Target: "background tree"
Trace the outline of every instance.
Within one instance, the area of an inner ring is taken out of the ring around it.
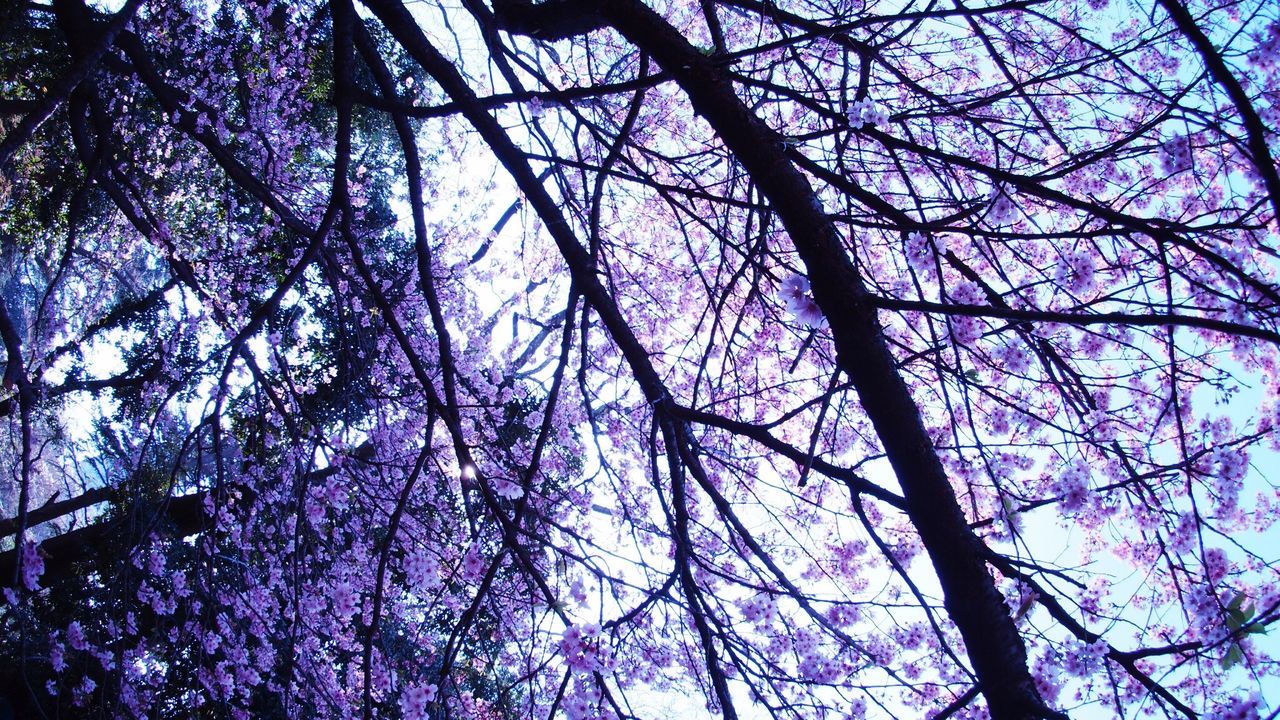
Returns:
[[[18,716],[637,717],[691,712],[687,696],[722,717],[1258,717],[1278,669],[1265,633],[1280,613],[1273,525],[1280,499],[1265,467],[1277,444],[1277,127],[1280,19],[1268,2],[825,2],[574,0],[431,3],[126,2],[110,11],[62,0],[7,8],[0,82],[6,434],[5,697]]]

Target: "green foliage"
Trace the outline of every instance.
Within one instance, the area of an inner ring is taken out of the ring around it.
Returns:
[[[1238,639],[1252,635],[1266,635],[1266,629],[1264,625],[1254,622],[1256,611],[1256,605],[1252,603],[1246,605],[1247,599],[1245,595],[1237,592],[1226,606],[1225,626],[1231,639],[1228,651],[1221,661],[1222,669],[1230,669],[1244,660],[1244,650]]]

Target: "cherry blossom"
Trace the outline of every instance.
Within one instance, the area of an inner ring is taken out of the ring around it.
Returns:
[[[883,128],[889,121],[889,115],[880,105],[867,98],[852,103],[849,112],[849,123],[856,128],[867,126],[874,128]]]
[[[251,0],[90,3],[62,0],[0,10],[0,303],[4,630],[1,671],[14,717],[620,718],[638,716],[838,718],[1267,717],[1274,713],[1280,573],[1273,540],[1280,501],[1268,472],[1280,447],[1280,293],[1276,288],[1280,23],[1264,0],[1075,0],[966,6],[929,3],[573,0],[440,3]]]
[[[1164,173],[1171,175],[1190,170],[1193,164],[1190,139],[1184,135],[1175,135],[1161,145],[1160,158]]]
[[[793,275],[783,281],[780,293],[787,310],[795,320],[809,327],[821,327],[825,322],[821,309],[811,297],[808,280],[802,276]]]

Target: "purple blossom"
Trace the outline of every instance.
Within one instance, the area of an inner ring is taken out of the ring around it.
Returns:
[[[436,699],[437,691],[437,686],[433,684],[419,684],[408,685],[401,693],[399,704],[404,720],[425,720],[427,716],[427,706]]]
[[[35,541],[28,540],[23,543],[22,556],[22,578],[24,587],[28,590],[33,592],[39,590],[39,581],[45,570],[44,560]]]
[[[810,295],[810,287],[808,279],[800,275],[793,275],[784,280],[781,287],[780,295],[788,311],[801,323],[811,328],[825,327],[826,321],[821,309]]]

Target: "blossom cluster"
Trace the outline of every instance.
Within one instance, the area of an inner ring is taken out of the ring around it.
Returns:
[[[792,644],[792,649],[797,655],[797,672],[802,678],[816,683],[827,684],[836,682],[846,671],[843,663],[822,644],[820,631],[812,627],[804,627],[796,631]]]
[[[916,231],[907,234],[905,246],[905,255],[908,265],[917,272],[929,274],[934,270],[938,257],[945,255],[947,248],[945,240],[939,237],[932,237]]]
[[[1173,175],[1192,169],[1192,156],[1190,138],[1185,135],[1174,135],[1173,137],[1161,144],[1159,156],[1163,170],[1168,175]]]
[[[516,500],[524,496],[524,490],[520,485],[504,478],[494,478],[491,482],[494,492],[500,497],[510,500]]]
[[[408,686],[402,691],[399,702],[400,709],[404,720],[424,720],[428,717],[427,706],[437,698],[437,686],[433,684],[417,683]]]
[[[852,103],[849,111],[849,120],[851,125],[856,128],[868,127],[881,128],[887,125],[889,121],[889,115],[882,107],[870,99],[866,98]]]
[[[1249,56],[1252,63],[1265,69],[1280,69],[1280,20],[1269,24],[1266,29],[1255,37],[1256,44]]]
[[[965,315],[956,315],[949,319],[955,342],[961,345],[966,345],[970,344],[979,338],[983,331],[983,323],[979,318]],[[985,303],[986,298],[981,288],[975,283],[965,280],[948,289],[948,293],[953,302],[963,305],[981,305]]]
[[[1064,655],[1062,668],[1065,672],[1076,677],[1084,678],[1102,670],[1109,650],[1107,643],[1100,638],[1091,643],[1078,643]]]
[[[1008,189],[1003,187],[997,187],[992,193],[989,199],[989,206],[985,217],[987,221],[996,227],[1006,226],[1015,222],[1018,217],[1018,208],[1011,198]]]
[[[591,676],[580,676],[575,683],[574,691],[566,697],[563,703],[564,712],[567,720],[588,720],[597,716],[596,710],[602,698],[602,693]]]
[[[39,581],[45,570],[44,561],[36,542],[28,540],[22,545],[22,581],[25,588],[30,591],[35,591],[39,589]]]
[[[821,309],[811,295],[809,280],[801,275],[792,275],[783,281],[780,293],[786,308],[796,320],[811,328],[818,328],[826,325],[826,320]]]
[[[1205,716],[1205,720],[1259,720],[1263,706],[1261,698],[1256,694],[1245,697],[1233,699],[1229,705],[1216,712],[1211,713]]]
[[[612,657],[604,643],[600,626],[596,624],[591,623],[580,625],[572,625],[565,630],[558,645],[559,651],[569,667],[576,672],[587,673],[606,671],[612,664]]]
[[[1097,288],[1097,280],[1096,255],[1085,248],[1074,248],[1062,253],[1062,262],[1057,266],[1056,279],[1060,286],[1077,295],[1087,294]]]
[[[772,621],[777,615],[777,607],[776,600],[769,594],[760,594],[747,599],[739,603],[739,608],[743,616],[748,622],[759,623]]]
[[[411,553],[405,558],[404,569],[410,585],[414,590],[429,590],[438,587],[441,582],[439,561],[432,555],[424,551],[419,550]]]
[[[1060,503],[1064,512],[1074,514],[1085,509],[1091,497],[1090,482],[1090,474],[1088,466],[1082,462],[1073,462],[1062,471],[1054,486],[1056,491],[1060,496]]]

